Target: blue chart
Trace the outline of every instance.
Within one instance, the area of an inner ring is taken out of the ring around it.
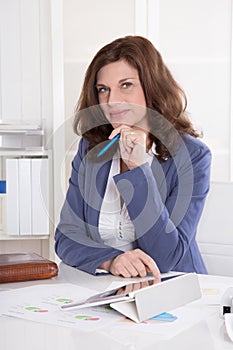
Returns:
[[[177,320],[177,317],[169,313],[166,312],[162,313],[158,315],[154,316],[151,318],[143,322],[146,323],[150,324],[153,323],[160,323],[173,322]]]

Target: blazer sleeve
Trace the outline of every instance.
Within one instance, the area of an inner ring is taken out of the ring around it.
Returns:
[[[90,236],[87,223],[85,221],[85,207],[87,204],[84,197],[85,175],[85,144],[82,139],[80,142],[78,151],[72,163],[72,170],[69,182],[69,186],[64,204],[60,216],[60,221],[55,232],[55,250],[60,259],[67,264],[78,268],[91,274],[95,274],[97,268],[104,262],[122,253],[122,251],[112,248],[104,244],[100,238],[98,242],[93,240]]]
[[[156,262],[161,272],[166,272],[175,268],[186,254],[195,239],[197,226],[202,212],[206,196],[209,190],[209,186],[211,155],[210,151],[206,145],[198,142],[198,147],[192,147],[187,153],[183,152],[179,153],[168,171],[173,174],[168,181],[167,174],[164,174],[164,181],[167,192],[163,199],[155,177],[148,163],[129,171],[115,176],[115,182],[127,206],[128,211],[135,228],[138,247],[151,256]],[[159,163],[157,160],[157,169],[159,173]]]

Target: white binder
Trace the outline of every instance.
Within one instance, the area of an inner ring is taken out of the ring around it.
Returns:
[[[31,160],[27,158],[23,158],[18,160],[19,180],[19,227],[20,235],[31,235],[31,231],[32,227],[31,222],[31,186]]]
[[[31,168],[32,190],[32,235],[49,235],[49,163],[48,158],[31,158]]]
[[[10,158],[6,160],[6,169],[7,191],[7,204],[6,217],[7,215],[6,224],[7,234],[10,235],[19,235],[19,189],[18,166],[18,159]]]

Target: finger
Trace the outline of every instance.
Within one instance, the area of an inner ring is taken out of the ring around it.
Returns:
[[[134,146],[137,139],[137,135],[132,131],[133,132],[126,133],[125,138],[125,143],[127,146],[128,147],[132,149]]]
[[[125,128],[121,130],[121,142],[124,148],[128,149],[128,148],[130,141],[129,135],[133,132],[132,129],[126,128]]]
[[[141,277],[146,277],[147,273],[147,268],[143,262],[139,259],[138,259],[134,261],[134,267],[137,272],[137,275]]]
[[[123,146],[123,144],[120,140],[119,144],[120,154],[123,161],[125,161],[126,165],[127,165],[128,160],[129,161],[132,151],[132,149],[130,148],[126,148],[124,144]]]
[[[137,282],[139,283],[134,283],[132,286],[132,291],[136,291],[145,287],[146,286],[145,282]]]
[[[159,270],[157,266],[154,261],[152,262],[151,263],[146,265],[147,272],[151,272],[154,277],[159,281],[161,281],[161,275]]]
[[[146,149],[146,143],[147,137],[146,139],[146,134],[140,130],[136,129],[131,129],[133,130],[127,130],[122,133],[122,141],[129,154],[133,154],[132,155],[134,159],[139,161],[139,164],[142,160],[143,163],[145,161]]]
[[[146,267],[144,263],[141,258],[142,258],[144,254],[146,259],[147,256],[149,259],[149,256],[144,253],[139,249],[135,249],[135,250],[126,251],[125,253],[120,256],[121,260],[124,264],[124,265],[130,273],[132,277],[135,277],[139,275],[141,277],[145,277],[147,273]]]
[[[141,282],[141,287],[139,288],[144,288],[149,286],[151,284],[147,281],[143,281],[145,282]]]
[[[121,133],[121,142],[123,146],[123,147],[129,155],[131,153],[134,147],[135,143],[137,139],[137,135],[135,131],[132,130],[134,129],[123,129]]]
[[[116,264],[120,262],[127,269],[131,276],[132,277],[140,276],[141,277],[145,277],[147,274],[147,265],[144,263],[143,258],[147,261],[149,262],[151,260],[153,261],[149,256],[139,249],[138,249],[127,251],[121,255],[117,257],[115,262]]]
[[[130,275],[130,277],[135,277],[139,275],[139,273],[138,269],[137,269],[132,261],[128,260],[125,266],[125,267]]]
[[[136,287],[134,285],[139,283],[132,283],[134,284],[129,284],[125,286],[125,293],[129,293],[133,291],[134,291],[134,287]]]
[[[119,256],[116,257],[113,261],[110,267],[110,271],[113,275],[120,276],[120,275],[127,278],[133,277],[131,276],[137,276],[137,271],[133,268],[131,264],[128,260],[125,255],[125,253],[124,253]],[[135,274],[136,272],[136,275]]]
[[[156,264],[153,259],[148,256],[145,257],[143,256],[142,260],[146,267],[147,272],[151,272],[152,274],[155,278],[160,280],[161,278],[160,272]]]
[[[119,295],[126,294],[126,288],[124,287],[120,288],[119,288],[116,293],[116,295]]]
[[[121,276],[126,278],[130,278],[131,276],[129,272],[125,266],[121,265],[120,268],[118,265],[117,269],[114,269],[110,270],[111,273],[116,276]]]
[[[109,139],[111,139],[115,137],[116,135],[120,133],[121,134],[123,130],[129,129],[131,128],[125,125],[122,125],[114,129],[113,130],[109,136]]]
[[[161,277],[160,272],[154,260],[147,254],[141,250],[139,249],[136,250],[136,251],[142,262],[145,265],[147,272],[151,272],[155,278],[159,279],[160,281]]]
[[[147,273],[146,268],[139,258],[135,255],[134,251],[130,251],[123,254],[118,258],[116,262],[117,268],[118,269],[122,271],[123,266],[124,268],[124,277],[137,277],[135,276],[145,277]]]

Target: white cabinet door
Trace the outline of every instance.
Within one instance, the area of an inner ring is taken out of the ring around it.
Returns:
[[[46,120],[51,119],[52,105],[51,79],[52,75],[51,70],[51,39],[50,16],[50,1],[42,0],[1,0],[0,3],[0,120],[5,123],[14,122],[29,122],[42,124],[42,120]]]
[[[175,78],[187,94],[189,116],[195,125],[203,131],[204,135],[203,141],[208,144],[213,153],[212,180],[228,182],[233,181],[233,101],[232,84],[233,80],[232,57],[232,0],[149,0],[147,1],[136,1],[136,33],[146,35],[161,53],[165,61]],[[138,16],[139,10],[143,16]]]

